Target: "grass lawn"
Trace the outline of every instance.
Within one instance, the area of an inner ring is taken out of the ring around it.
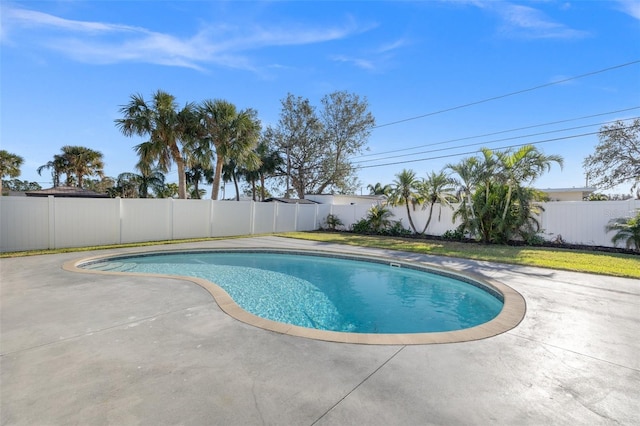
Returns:
[[[474,244],[446,241],[424,240],[394,237],[368,236],[345,233],[319,232],[290,232],[278,234],[278,236],[349,245],[396,250],[425,254],[491,261],[501,263],[535,266],[539,267],[640,279],[640,256],[590,251],[584,251],[535,247],[516,247],[510,246]],[[244,236],[207,238],[164,241],[159,241],[102,246],[0,253],[0,258],[87,251],[92,250],[147,246],[249,237],[250,235]]]
[[[418,253],[453,257],[556,269],[632,278],[640,278],[640,256],[634,255],[589,251],[585,251],[539,247],[519,247],[499,245],[490,245],[433,240],[422,240],[407,238],[375,236],[368,236],[344,233],[320,232],[291,232],[278,235],[285,237],[365,247],[387,249]]]

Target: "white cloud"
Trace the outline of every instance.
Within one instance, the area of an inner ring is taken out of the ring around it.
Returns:
[[[407,40],[403,39],[399,39],[392,42],[383,44],[378,47],[364,51],[356,56],[352,55],[337,54],[330,57],[330,59],[336,62],[350,63],[359,68],[369,71],[379,71],[384,68],[387,64],[394,56],[394,52],[408,44]]]
[[[22,48],[26,42],[59,52],[77,61],[97,64],[127,62],[142,62],[202,70],[211,64],[233,68],[257,71],[248,55],[241,53],[266,47],[303,45],[341,39],[370,30],[371,26],[360,26],[351,19],[342,25],[330,27],[291,26],[285,27],[265,27],[245,25],[241,28],[229,26],[207,26],[189,37],[179,37],[169,34],[156,32],[140,27],[99,22],[71,20],[32,10],[4,7],[2,17],[2,43]]]
[[[393,42],[380,46],[377,50],[378,53],[384,53],[396,50],[407,45],[407,41],[403,39],[400,39]]]
[[[547,39],[551,38],[558,39],[566,39],[581,38],[587,36],[588,32],[573,29],[561,23],[553,21],[541,11],[532,7],[507,3],[498,2],[492,3],[493,9],[503,20],[502,33],[526,38]]]
[[[338,62],[350,63],[360,68],[371,71],[376,68],[373,62],[370,60],[342,55],[332,55],[331,59]]]
[[[625,13],[638,20],[640,20],[640,1],[636,0],[618,0],[617,2],[620,9]]]
[[[68,20],[44,13],[32,10],[11,8],[10,7],[3,10],[4,20],[14,26],[37,27],[47,27],[64,30],[79,32],[97,33],[102,32],[131,31],[144,31],[143,29],[134,27],[95,22]]]

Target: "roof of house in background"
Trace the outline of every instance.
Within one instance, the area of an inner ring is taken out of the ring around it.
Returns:
[[[320,204],[317,202],[312,200],[304,199],[299,199],[283,198],[271,197],[273,198],[268,198],[263,201],[266,202],[278,202],[292,204]]]
[[[29,191],[25,192],[26,196],[37,197],[45,197],[49,196],[60,197],[89,198],[110,198],[107,194],[97,192],[77,187],[63,186],[59,186],[41,190]]]

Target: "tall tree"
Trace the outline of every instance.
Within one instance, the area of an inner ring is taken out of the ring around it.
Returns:
[[[452,202],[458,201],[454,194],[453,179],[443,172],[436,173],[432,171],[424,180],[417,185],[421,198],[425,203],[429,203],[429,211],[428,218],[421,234],[425,233],[431,222],[434,207],[437,203],[439,206],[439,213],[438,220],[440,220],[442,206],[450,207]]]
[[[233,103],[219,99],[217,100],[205,100],[198,108],[199,124],[200,122],[199,143],[210,146],[210,152],[215,152],[216,158],[213,177],[211,199],[218,199],[223,169],[224,165],[233,159],[236,165],[249,160],[257,144],[260,133],[260,124],[255,110],[250,109],[238,111]]]
[[[326,192],[348,192],[355,187],[355,170],[349,158],[362,151],[374,123],[374,118],[368,110],[367,100],[346,92],[335,92],[324,97],[321,101],[323,108],[319,115],[308,99],[290,94],[281,101],[282,107],[279,121],[275,127],[269,127],[264,135],[280,151],[284,161],[280,171],[286,182],[286,196],[295,191],[299,198],[304,198],[305,194],[316,194]]]
[[[255,170],[245,170],[245,178],[251,186],[252,198],[256,202],[256,182],[260,181],[260,201],[264,201],[266,197],[265,183],[267,178],[273,176],[278,168],[284,163],[278,151],[270,146],[267,140],[263,138],[258,145],[255,151],[259,158],[260,166]]]
[[[190,191],[190,198],[201,198],[199,184],[205,180],[207,173],[206,168],[200,163],[194,163],[191,167],[187,168],[186,173],[186,182],[188,186],[194,188]]]
[[[186,199],[185,152],[186,146],[193,136],[196,128],[196,118],[193,105],[188,103],[179,112],[175,97],[166,92],[159,90],[153,94],[150,102],[145,101],[142,95],[137,94],[132,95],[129,103],[121,107],[120,112],[124,118],[114,120],[116,125],[125,136],[146,136],[150,139],[134,147],[141,162],[150,167],[155,163],[161,172],[168,172],[175,161],[178,171],[178,194],[180,199]]]
[[[420,203],[420,195],[418,192],[420,181],[413,170],[404,169],[403,171],[397,174],[392,184],[392,190],[389,196],[389,203],[393,206],[405,205],[410,226],[414,233],[418,233],[418,232],[411,216],[411,209]]]
[[[472,196],[480,178],[478,171],[480,164],[476,157],[468,157],[463,159],[457,164],[447,164],[446,169],[450,170],[460,177],[454,180],[454,184],[458,186],[457,194],[461,201],[461,204],[456,215],[460,216],[465,223],[474,223],[475,217],[476,216],[472,200]],[[475,233],[474,229],[471,233]]]
[[[67,187],[71,185],[72,176],[69,169],[69,165],[67,159],[61,155],[58,154],[54,155],[54,159],[41,166],[37,168],[37,173],[41,176],[42,171],[46,169],[50,169],[51,171],[53,187],[58,187],[60,184],[61,175],[66,174],[67,177],[66,182]]]
[[[462,229],[482,241],[502,243],[509,241],[515,234],[526,240],[540,229],[536,216],[542,208],[534,203],[543,200],[544,195],[531,187],[534,181],[550,168],[553,163],[563,164],[563,159],[556,155],[546,155],[533,146],[524,146],[515,151],[493,151],[484,147],[476,161],[465,159],[457,165],[447,167],[455,171],[466,184],[467,189],[472,192],[466,204],[462,203],[454,216],[462,218]]]
[[[599,131],[599,141],[594,153],[586,157],[583,164],[589,183],[603,189],[608,189],[621,184],[632,182],[632,191],[640,185],[640,118],[636,118],[632,122],[618,121],[613,124],[604,126]],[[640,190],[638,196],[640,197]]]
[[[2,180],[6,177],[13,178],[17,178],[21,174],[20,168],[25,160],[21,156],[9,152],[5,150],[0,150],[0,195],[2,195]]]
[[[149,167],[145,164],[140,163],[136,165],[139,173],[124,172],[117,176],[116,185],[118,196],[125,198],[149,198],[149,189],[157,194],[163,190],[165,181],[165,175],[157,169]]]
[[[268,127],[265,132],[265,136],[271,145],[277,147],[284,160],[281,170],[285,180],[285,197],[291,197],[293,190],[302,199],[306,193],[312,192],[317,183],[317,176],[320,170],[323,147],[321,141],[321,134],[322,126],[317,116],[315,109],[307,99],[290,94],[280,102],[282,107],[277,127]]]
[[[71,146],[67,145],[62,147],[62,156],[66,161],[68,169],[68,173],[75,175],[77,187],[83,188],[84,176],[99,176],[100,178],[104,177],[103,170],[104,169],[103,156],[101,152],[81,146]]]
[[[41,190],[42,188],[39,183],[35,182],[31,182],[26,180],[23,181],[19,179],[2,180],[2,189],[12,191],[28,191]]]
[[[392,189],[391,185],[386,184],[384,185],[379,182],[373,185],[371,184],[367,185],[370,195],[382,195],[387,196],[391,193]]]
[[[552,163],[558,163],[562,169],[563,163],[563,158],[558,155],[546,155],[531,145],[525,145],[514,151],[504,151],[495,153],[500,165],[500,172],[505,184],[507,185],[507,197],[502,215],[502,220],[504,221],[510,208],[512,195],[515,187],[524,185],[527,186],[547,171],[551,169]]]
[[[315,192],[321,194],[328,188],[343,189],[349,178],[355,173],[355,169],[348,159],[361,152],[366,144],[375,122],[373,115],[368,110],[368,103],[366,99],[345,91],[338,91],[325,96],[321,99],[322,109],[320,118],[323,126],[323,141],[327,147],[326,156],[322,164],[323,179]]]

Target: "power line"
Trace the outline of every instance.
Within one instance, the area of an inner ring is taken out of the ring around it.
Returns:
[[[364,160],[354,161],[354,163],[364,163],[385,160],[395,158],[400,158],[412,155],[424,154],[434,152],[445,151],[474,146],[490,144],[493,143],[519,139],[561,132],[596,126],[601,126],[607,124],[615,123],[617,120],[603,122],[573,127],[524,135],[520,135],[507,138],[498,139],[462,145],[458,145],[453,147],[442,148],[405,154],[401,154],[393,156],[389,156],[382,158]],[[632,120],[640,118],[640,116],[628,118],[628,120]]]
[[[386,154],[412,150],[430,146],[440,145],[455,142],[489,136],[494,136],[500,134],[529,129],[538,127],[542,127],[586,119],[605,115],[609,115],[639,109],[640,106],[636,106],[628,108],[612,111],[579,117],[532,125],[500,131],[477,135],[453,139],[406,148],[398,149],[376,153],[366,154],[354,157],[354,159],[374,156],[378,156]]]
[[[465,155],[474,154],[481,151],[479,150],[460,153],[443,155],[441,156],[428,157],[404,161],[393,162],[374,165],[362,166],[358,167],[358,169],[362,169],[410,163],[432,160],[446,158],[455,157]],[[597,132],[592,132],[549,139],[538,141],[492,148],[495,150],[507,149],[529,145],[535,145],[562,140],[572,139],[587,136],[597,135],[599,131]],[[627,129],[632,126],[621,128],[622,129]]]
[[[625,63],[594,71],[556,81],[535,86],[530,88],[520,90],[501,95],[448,108],[425,114],[387,123],[373,127],[373,129],[376,129],[402,123],[448,112],[504,98],[556,85],[602,73],[640,63],[640,60],[637,60]]]

